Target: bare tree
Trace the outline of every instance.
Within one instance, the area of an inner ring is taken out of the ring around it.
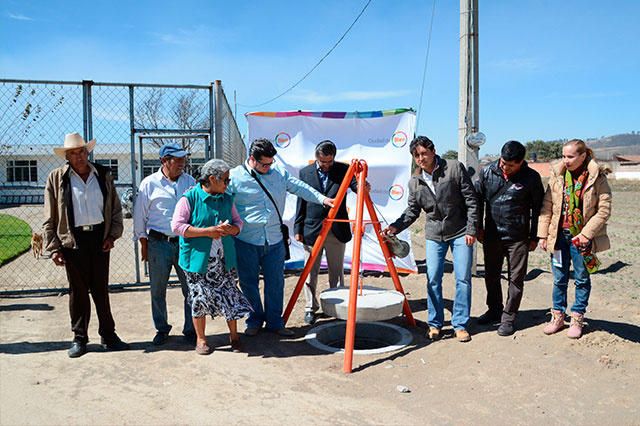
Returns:
[[[0,122],[3,123],[3,128],[0,134],[0,155],[5,155],[12,147],[19,146],[23,140],[30,132],[35,124],[43,119],[50,113],[57,109],[64,102],[64,96],[58,96],[55,90],[49,90],[50,98],[47,103],[52,106],[41,107],[35,100],[37,94],[35,89],[25,91],[22,85],[18,84],[11,100],[5,108],[0,117]]]
[[[137,107],[135,113],[135,124],[137,128],[157,129],[170,128],[189,130],[207,129],[210,125],[209,121],[208,106],[203,102],[196,101],[197,90],[193,90],[186,93],[181,94],[171,107],[167,108],[165,100],[165,89],[153,88]],[[188,152],[196,139],[186,137],[180,139],[182,147]],[[169,141],[161,138],[152,138],[151,141],[158,148]]]
[[[207,129],[209,126],[209,120],[208,107],[201,102],[196,102],[196,91],[194,90],[186,94],[181,94],[172,110],[174,122],[178,129],[187,129],[192,130]],[[184,149],[190,152],[192,146],[196,139],[192,138],[182,138],[181,143]]]
[[[165,126],[161,125],[167,121],[162,119],[163,114],[162,113],[163,97],[164,91],[158,88],[152,88],[148,96],[142,100],[141,104],[135,109],[135,128],[159,129]],[[159,147],[166,143],[162,138],[152,138],[151,141],[153,145]]]

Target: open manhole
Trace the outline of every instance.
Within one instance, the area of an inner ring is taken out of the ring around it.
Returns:
[[[411,342],[412,336],[410,332],[398,326],[390,324],[378,322],[357,322],[356,326],[354,348],[354,353],[359,354],[372,354],[383,353],[397,350],[403,348]],[[344,352],[344,348],[346,329],[346,321],[337,321],[320,325],[310,330],[307,334],[305,338],[308,343],[317,348],[324,351],[333,353],[340,352]]]

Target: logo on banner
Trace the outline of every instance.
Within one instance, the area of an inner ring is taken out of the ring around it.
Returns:
[[[280,148],[286,148],[290,145],[291,141],[291,139],[290,135],[284,132],[281,132],[276,135],[275,140],[276,145]]]
[[[405,132],[399,131],[398,131],[393,134],[392,139],[392,143],[395,147],[400,148],[404,147],[408,141],[408,138]]]
[[[392,200],[396,201],[401,199],[402,198],[404,194],[404,190],[402,186],[397,184],[392,186],[391,186],[389,190],[389,196]]]

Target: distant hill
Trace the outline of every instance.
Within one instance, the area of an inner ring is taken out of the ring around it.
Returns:
[[[598,139],[589,139],[585,141],[589,147],[593,150],[597,158],[608,159],[615,155],[640,155],[640,133],[636,134],[627,134],[622,134],[610,136]]]

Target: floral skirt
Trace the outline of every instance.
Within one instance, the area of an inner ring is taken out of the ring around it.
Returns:
[[[217,256],[210,257],[206,274],[185,271],[189,292],[188,301],[191,306],[193,318],[200,318],[207,315],[224,317],[227,321],[236,320],[244,317],[253,311],[249,302],[237,286],[234,274],[230,271],[226,271],[224,260],[219,251]]]

